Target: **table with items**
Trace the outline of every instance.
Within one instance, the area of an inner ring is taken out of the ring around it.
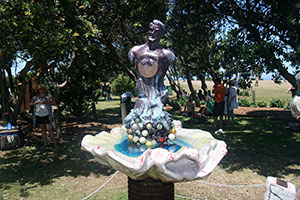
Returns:
[[[19,128],[16,126],[10,126],[12,127],[4,126],[0,126],[0,148],[1,150],[6,148],[13,147],[18,147],[20,145]]]

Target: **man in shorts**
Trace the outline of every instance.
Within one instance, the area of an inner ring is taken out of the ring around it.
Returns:
[[[220,129],[217,131],[215,132],[220,133],[224,133],[222,129],[223,121],[224,110],[225,100],[226,88],[222,85],[220,77],[215,80],[215,85],[213,86],[214,100],[213,114],[214,118],[214,125],[213,123],[214,128],[217,128],[217,122],[218,116],[220,120],[219,122],[220,126],[219,125]]]

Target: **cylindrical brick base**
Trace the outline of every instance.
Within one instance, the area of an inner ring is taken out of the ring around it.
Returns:
[[[148,178],[144,180],[134,180],[128,177],[128,200],[174,200],[174,183],[165,183],[159,180],[154,180],[150,178]]]

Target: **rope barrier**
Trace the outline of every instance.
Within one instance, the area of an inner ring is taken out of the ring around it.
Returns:
[[[239,188],[244,188],[257,187],[261,187],[267,185],[265,184],[260,184],[244,185],[229,185],[214,183],[207,182],[207,181],[198,180],[195,182],[199,182],[205,184],[221,187]],[[184,196],[175,194],[175,196],[186,199],[195,200],[201,200],[196,198]],[[300,176],[297,176],[299,177],[291,178],[286,180],[287,182],[295,180],[300,179]],[[296,190],[296,194],[300,188],[300,185],[299,185]]]
[[[198,180],[195,182],[199,182],[205,184],[221,187],[239,188],[244,188],[259,187],[265,186],[267,184],[260,184],[244,185],[231,185],[221,184],[208,182],[206,181]],[[297,176],[299,177],[292,178],[285,180],[288,182],[295,180],[300,179],[300,176]],[[300,185],[297,189],[297,192],[299,188],[300,190]]]
[[[87,199],[93,195],[100,190],[107,184],[117,175],[119,171],[116,171],[108,180],[97,189],[93,192],[89,194],[89,195],[82,199],[82,200],[86,200]]]
[[[285,180],[289,182],[290,181],[291,181],[295,180],[300,179],[300,176],[297,177]]]
[[[261,184],[243,185],[230,185],[214,183],[209,182],[200,180],[195,181],[197,182],[209,185],[221,187],[238,188],[243,188],[260,187],[265,186],[265,184]],[[116,171],[108,180],[93,192],[89,194],[89,195],[82,199],[82,200],[86,200],[87,199],[96,193],[100,190],[106,185],[117,175],[119,171]],[[199,199],[175,194],[175,196],[182,198],[194,200],[201,200]],[[287,181],[291,181],[295,180],[300,179],[300,176],[293,178],[285,180]],[[300,188],[300,184],[296,190],[296,194]]]
[[[211,183],[206,181],[198,180],[197,181],[197,182],[205,184],[210,185],[221,187],[239,188],[245,188],[258,187],[262,187],[266,185],[264,182],[264,184],[260,184],[246,185],[228,185],[216,183]],[[286,180],[287,182],[295,180],[300,179],[300,176],[297,176],[299,177],[291,178]],[[299,188],[300,190],[300,185],[297,189],[297,192]]]
[[[201,200],[196,198],[184,196],[175,194],[176,197],[178,197],[186,199],[197,200]]]
[[[267,185],[265,184],[261,184],[245,185],[228,185],[224,184],[212,183],[206,181],[198,180],[196,181],[204,184],[216,186],[220,187],[224,187],[237,188],[244,188],[257,187],[261,187]]]

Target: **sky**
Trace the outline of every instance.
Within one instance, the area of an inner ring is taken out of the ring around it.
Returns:
[[[12,72],[15,76],[18,72],[19,73],[20,70],[23,69],[26,63],[20,59],[17,59],[15,63],[15,70]],[[263,75],[262,73],[262,79],[265,80],[271,80],[272,78],[272,74],[268,74],[264,73]],[[293,73],[293,71],[292,67],[288,67],[288,71],[291,73]]]

